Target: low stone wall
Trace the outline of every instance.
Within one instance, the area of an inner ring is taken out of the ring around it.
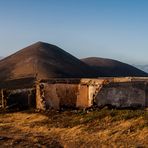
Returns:
[[[54,108],[55,109],[59,109],[61,107],[76,107],[77,96],[78,92],[78,84],[55,84],[43,83],[44,87],[44,91],[45,103],[46,109]]]
[[[85,108],[90,107],[95,104],[99,106],[110,105],[115,106],[120,108],[125,107],[134,107],[139,106],[143,107],[148,106],[148,82],[147,78],[133,78],[127,77],[125,78],[115,78],[81,79],[54,79],[44,80],[33,82],[26,84],[21,87],[21,83],[24,82],[24,78],[22,82],[22,80],[12,81],[8,81],[7,83],[1,84],[0,99],[0,106],[4,108],[8,96],[3,92],[11,92],[11,97],[18,98],[18,102],[20,101],[19,97],[27,101],[27,106],[33,106],[40,110],[44,110],[53,108],[58,109],[65,107],[74,108],[72,107]],[[10,87],[14,85],[17,81],[17,85],[14,87]],[[7,87],[8,82],[11,83]],[[23,92],[26,91],[26,93]]]
[[[107,85],[104,86],[98,93],[96,97],[96,102],[98,106],[110,105],[121,108],[124,107],[145,107],[146,105],[146,86],[144,82],[124,82],[120,83],[116,82],[118,83],[111,83]]]
[[[67,107],[71,108],[72,107],[85,108],[93,106],[94,104],[100,107],[100,106],[111,105],[119,108],[130,107],[143,107],[148,106],[148,86],[146,81],[132,81],[129,79],[122,79],[124,78],[117,80],[109,80],[111,81],[104,79],[82,79],[80,83],[74,83],[76,84],[68,83],[58,82],[52,84],[47,82],[43,83],[40,83],[39,90],[40,93],[37,93],[37,102],[39,102],[37,106],[37,108],[44,109],[44,110],[52,108],[56,109],[60,109],[62,107]],[[38,94],[40,94],[40,96],[38,99]]]

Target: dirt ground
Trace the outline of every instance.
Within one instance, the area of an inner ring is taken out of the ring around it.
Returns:
[[[87,148],[107,147],[105,148],[114,147],[135,147],[148,148],[148,110],[114,110],[104,109],[96,111],[79,111],[75,110],[59,112],[53,111],[48,112],[44,113],[38,113],[34,111],[27,111],[11,113],[0,113],[0,148],[10,148],[12,147],[17,148],[21,147],[32,148],[63,148]]]

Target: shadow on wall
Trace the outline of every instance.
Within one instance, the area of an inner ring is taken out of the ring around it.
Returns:
[[[35,90],[22,90],[16,91],[12,90],[14,91],[4,91],[4,98],[6,98],[6,103],[5,101],[6,105],[5,103],[6,107],[6,109],[10,109],[11,111],[11,109],[15,110],[13,109],[18,110],[23,110],[31,108],[35,108],[36,106],[36,101]]]
[[[103,87],[99,93],[97,95],[95,101],[98,107],[99,106],[106,106],[106,105],[118,108],[128,108],[128,107],[132,108],[136,108],[143,107],[147,106],[146,101],[148,98],[146,96],[146,92],[145,85],[142,81],[142,83],[138,82],[130,82],[128,83],[112,83]]]
[[[64,108],[62,107],[67,108],[74,108],[76,107],[77,95],[78,89],[78,85],[74,84],[51,84],[45,83],[43,88],[44,90],[44,94],[43,98],[45,98],[46,106],[47,109],[53,108],[57,109]]]

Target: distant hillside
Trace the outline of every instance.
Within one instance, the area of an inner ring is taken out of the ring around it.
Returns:
[[[125,63],[120,62],[120,61],[109,59],[94,57],[88,57],[90,58],[81,59],[82,61],[91,66],[96,70],[96,72],[98,75],[101,74],[101,76],[148,76],[148,74],[145,72],[136,68],[136,67],[130,65]]]
[[[56,78],[93,78],[103,76],[101,77],[114,76],[148,76],[148,74],[132,66],[115,60],[100,58],[93,57],[80,60],[77,58],[73,56],[57,46],[42,42],[38,42],[25,48],[20,50],[17,52],[7,57],[0,60],[0,80],[15,79],[22,77],[36,77],[36,75],[39,79]]]
[[[15,78],[31,76],[35,76],[37,75],[39,79],[54,78],[69,78],[90,77],[94,77],[95,75],[95,71],[94,73],[93,68],[84,63],[80,60],[65,51],[58,47],[50,44],[41,42],[38,42],[21,50],[17,52],[12,55],[5,58],[0,61],[0,72],[1,70],[0,76],[0,80],[12,79]]]

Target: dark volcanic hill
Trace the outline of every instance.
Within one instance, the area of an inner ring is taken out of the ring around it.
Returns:
[[[132,76],[148,76],[148,74],[144,72],[143,71],[138,69],[135,67],[125,63],[120,62],[120,61],[109,59],[94,57],[88,57],[90,58],[81,59],[82,61],[91,66],[94,68],[97,74],[106,77],[110,77],[115,76],[115,77],[119,76],[117,77]]]
[[[28,77],[33,76],[33,77],[37,75],[39,79],[54,78],[67,78],[88,77],[92,77],[96,76],[92,68],[70,54],[56,46],[49,44],[41,42],[38,42],[21,50],[17,52],[12,55],[5,58],[0,61],[0,80],[13,79],[23,77]]]

